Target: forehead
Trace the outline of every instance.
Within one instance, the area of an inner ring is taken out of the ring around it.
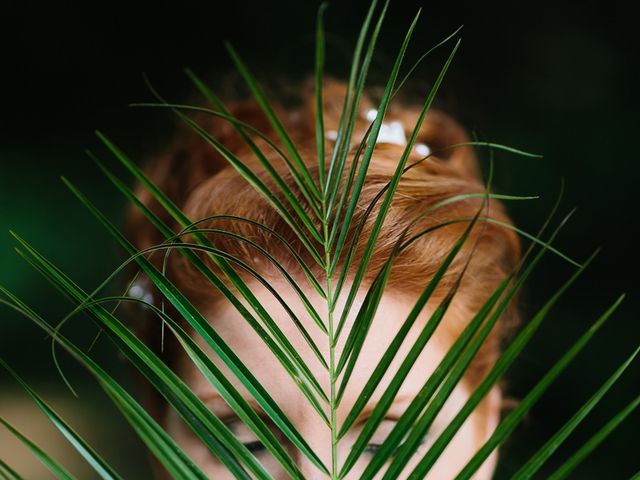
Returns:
[[[224,298],[201,306],[201,311],[219,334],[293,421],[305,417],[312,408],[274,355],[259,336],[231,303]],[[387,290],[383,295],[338,411],[339,418],[346,416],[350,407],[360,393],[393,338],[413,307],[413,298]],[[283,306],[265,287],[252,282],[251,290],[306,364],[326,392],[330,391],[330,379],[326,369],[319,360]],[[397,403],[404,403],[414,397],[437,365],[447,348],[437,330],[434,336],[415,362],[397,397]],[[316,345],[326,363],[330,362],[329,338],[314,322],[299,297],[285,281],[274,280],[271,284],[281,296]],[[416,339],[433,308],[429,304],[423,309],[370,401],[373,406],[391,380]],[[202,398],[216,397],[213,388],[199,373],[187,358],[181,367],[183,377]],[[361,288],[346,318],[346,322],[335,351],[336,362],[340,356],[346,339],[353,326],[357,313],[365,298],[366,289]],[[311,287],[303,289],[323,322],[328,318],[327,303]],[[244,395],[249,395],[225,366],[206,346],[204,340],[198,337],[196,341]],[[338,322],[344,310],[344,304],[350,284],[345,283],[341,297],[334,311],[334,326]]]

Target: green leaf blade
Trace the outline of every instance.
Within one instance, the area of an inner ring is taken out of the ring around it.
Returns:
[[[0,359],[0,365],[4,367],[28,394],[40,409],[55,426],[59,430],[82,457],[95,471],[103,480],[118,480],[122,478],[117,474],[108,463],[104,461],[94,449],[78,434],[16,373],[1,357]]]
[[[64,480],[75,480],[75,477],[70,473],[61,465],[52,458],[43,450],[37,445],[21,433],[2,417],[0,417],[0,423],[16,437],[22,444],[26,446],[37,459],[50,471],[59,479]]]

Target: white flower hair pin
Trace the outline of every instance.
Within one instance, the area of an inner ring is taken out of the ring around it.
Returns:
[[[376,140],[376,144],[393,144],[402,146],[406,146],[407,140],[404,125],[398,121],[392,121],[390,122],[382,122],[381,127]],[[414,151],[422,157],[428,156],[431,152],[429,146],[423,143],[418,143],[414,145]],[[377,115],[378,111],[375,109],[370,109],[362,116],[368,121],[373,122]],[[335,141],[337,138],[337,132],[334,130],[330,130],[325,133],[326,138]]]
[[[154,297],[150,290],[149,285],[149,280],[142,276],[139,276],[131,285],[128,291],[128,296],[141,300],[150,304],[154,304]],[[144,308],[148,308],[147,305],[140,305]]]

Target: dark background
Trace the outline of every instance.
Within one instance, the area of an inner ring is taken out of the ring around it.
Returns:
[[[636,250],[638,163],[637,128],[638,43],[634,20],[621,1],[459,2],[392,2],[372,71],[373,78],[383,78],[417,7],[425,6],[408,55],[407,64],[463,23],[462,45],[439,96],[441,104],[484,139],[544,154],[544,159],[524,159],[500,153],[496,164],[498,189],[509,193],[541,195],[541,200],[509,206],[517,225],[535,234],[554,201],[563,177],[567,188],[560,210],[563,215],[576,206],[577,211],[558,239],[559,249],[582,261],[598,246],[603,249],[592,266],[560,302],[508,376],[508,392],[518,399],[622,291],[628,295],[620,310],[538,404],[504,448],[497,478],[506,478],[589,397],[638,344],[640,336]],[[12,251],[16,243],[6,232],[10,228],[18,232],[88,289],[97,285],[118,263],[119,253],[109,238],[58,180],[61,173],[71,178],[117,221],[126,205],[84,153],[86,147],[102,152],[92,131],[100,128],[136,158],[161,146],[174,122],[169,113],[128,108],[130,102],[153,100],[141,79],[144,71],[164,95],[177,101],[190,91],[183,66],[213,77],[231,66],[221,42],[228,38],[257,72],[298,75],[311,72],[316,2],[192,2],[156,2],[153,6],[92,2],[74,5],[64,2],[3,6],[1,37],[0,227],[0,283],[14,290],[49,320],[61,319],[70,307]],[[148,476],[142,450],[113,409],[75,364],[61,355],[63,367],[82,395],[79,403],[65,389],[52,364],[49,342],[29,322],[2,308],[0,316],[0,354],[56,405],[80,422],[78,429],[102,448],[127,476]],[[639,471],[637,432],[640,417],[637,411],[578,469],[575,479],[624,479]],[[344,74],[367,2],[333,2],[327,12],[330,71]],[[638,393],[640,370],[637,362],[548,464],[555,467]],[[2,414],[45,442],[62,443],[59,437],[35,431],[35,425],[47,424],[5,375],[0,375]],[[521,307],[528,318],[573,270],[564,261],[549,255],[530,283]],[[431,82],[447,51],[443,50],[425,62],[415,76]],[[104,340],[94,350],[106,363],[123,372]],[[66,331],[90,332],[85,318],[77,318]],[[6,458],[21,469],[17,451]],[[71,466],[74,454],[62,453]]]

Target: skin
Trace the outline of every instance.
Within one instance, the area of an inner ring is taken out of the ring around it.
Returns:
[[[229,301],[218,299],[200,308],[217,331],[268,391],[325,464],[331,467],[331,433],[267,347]],[[342,423],[384,351],[413,306],[414,299],[388,290],[383,296],[354,372],[337,413],[338,424]],[[450,480],[456,475],[492,432],[499,417],[500,392],[494,388],[480,410],[476,410],[465,423],[426,478],[433,480]],[[443,357],[450,345],[437,331],[410,371],[386,417],[370,441],[370,450],[364,453],[346,478],[355,480],[363,472],[376,444],[380,444]],[[253,292],[300,354],[327,393],[331,390],[327,372],[320,364],[283,308],[267,290],[255,283],[250,283]],[[244,444],[257,441],[251,431],[233,417],[233,412],[187,358],[179,363],[179,374],[213,412],[225,421]],[[167,430],[189,454],[210,478],[222,479],[233,478],[224,467],[191,432],[171,409],[166,420]],[[403,473],[407,475],[468,398],[469,391],[464,381],[458,385],[440,413],[419,449]],[[272,284],[299,318],[329,363],[328,339],[312,321],[297,295],[281,279],[273,278]],[[428,304],[422,312],[364,412],[363,421],[399,367],[434,307]],[[274,430],[296,462],[307,480],[328,478],[293,447],[283,435]],[[363,425],[359,420],[338,445],[339,465],[345,460]],[[276,480],[288,478],[266,450],[254,450],[258,459]],[[327,303],[309,287],[305,292],[321,317],[327,318]],[[346,321],[345,332],[349,331],[367,291],[362,286]],[[496,459],[493,454],[473,478],[480,480],[491,479]],[[248,401],[251,397],[218,358],[211,354],[212,358]],[[455,298],[443,322],[447,322],[450,315],[460,315]],[[344,293],[334,313],[337,319],[343,311]],[[338,358],[346,337],[344,333],[338,346]],[[199,337],[195,340],[206,351],[210,351]],[[381,478],[386,466],[376,477]],[[350,286],[346,284],[344,294]]]

